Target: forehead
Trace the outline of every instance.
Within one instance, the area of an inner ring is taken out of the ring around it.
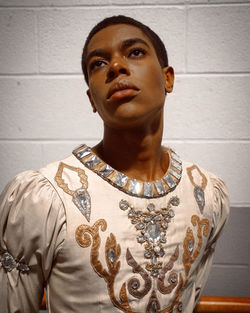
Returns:
[[[144,40],[152,49],[154,47],[153,46],[150,40],[144,32],[139,28],[135,26],[128,24],[115,24],[102,29],[93,36],[90,41],[88,45],[87,53],[95,49],[101,49],[107,47],[111,47],[115,45],[118,45],[124,41],[128,39],[135,38],[140,38]]]

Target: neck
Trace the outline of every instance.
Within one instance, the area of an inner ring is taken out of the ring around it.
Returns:
[[[154,181],[162,178],[168,167],[168,154],[165,153],[161,146],[163,127],[163,113],[158,116],[160,117],[156,117],[153,122],[146,127],[145,126],[131,129],[113,129],[104,124],[104,138],[99,144],[92,149],[99,157],[114,168],[130,177],[143,181]]]

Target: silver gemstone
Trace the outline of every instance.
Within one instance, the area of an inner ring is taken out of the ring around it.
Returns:
[[[159,273],[159,270],[158,269],[154,269],[152,272],[152,276],[157,277]],[[157,312],[156,310],[155,312]]]
[[[176,155],[173,151],[171,154],[171,158],[178,162],[178,163],[182,163],[181,159],[177,156],[177,153]]]
[[[171,165],[180,171],[182,170],[182,168],[181,164],[180,164],[173,160],[171,160]]]
[[[100,169],[99,174],[104,177],[108,177],[110,174],[114,172],[114,170],[110,165],[106,164],[105,166]]]
[[[150,250],[146,250],[146,252],[144,254],[145,258],[149,259],[150,258],[152,257],[152,254]]]
[[[85,147],[81,149],[76,153],[77,158],[81,159],[82,158],[83,158],[88,155],[91,154],[91,149],[89,147]]]
[[[177,279],[177,275],[175,274],[170,278],[172,279],[170,279],[172,283],[176,283]]]
[[[16,263],[15,260],[11,254],[7,252],[6,252],[2,255],[1,262],[3,267],[6,271],[10,272],[16,267]]]
[[[165,182],[166,182],[170,189],[173,189],[176,185],[176,183],[170,175],[167,175],[163,178]]]
[[[124,187],[126,183],[128,178],[125,174],[118,172],[118,173],[115,179],[114,184],[120,187]]]
[[[159,246],[155,246],[154,249],[155,252],[158,253],[160,252],[160,247]]]
[[[152,203],[150,203],[147,207],[147,209],[151,212],[155,210],[155,205]]]
[[[149,313],[157,313],[157,305],[155,301],[153,301],[150,306],[149,311]],[[157,273],[156,277],[158,275]]]
[[[161,224],[161,226],[165,229],[169,228],[168,227],[168,223],[165,221],[164,220]]]
[[[174,211],[171,209],[170,208],[169,213],[169,214],[172,219],[175,215]]]
[[[172,205],[177,206],[179,205],[180,201],[178,197],[176,196],[172,198],[171,201],[170,201]]]
[[[120,209],[125,210],[127,210],[129,206],[128,202],[125,200],[121,200],[119,204]]]
[[[115,263],[114,262],[116,258],[116,254],[114,250],[112,249],[110,249],[108,253],[108,257],[111,263]]]
[[[92,156],[88,159],[87,159],[85,163],[88,167],[92,169],[93,168],[101,162],[101,160],[95,155]]]
[[[166,243],[166,238],[165,237],[161,237],[160,240],[161,243]]]
[[[154,217],[154,220],[157,221],[161,221],[161,217],[162,216],[158,215]]]
[[[132,286],[133,289],[138,289],[139,285],[140,284],[136,281],[133,281]]]
[[[144,222],[148,223],[149,222],[153,219],[152,218],[148,216],[149,217],[145,217],[144,220]]]
[[[157,191],[159,195],[162,195],[166,193],[165,187],[164,186],[162,182],[163,181],[155,181],[154,183]]]
[[[168,215],[166,218],[165,216],[165,220],[168,224],[170,221],[170,217]]]
[[[162,248],[159,252],[159,256],[162,257],[163,257],[165,253],[163,249]]]
[[[129,217],[134,217],[135,215],[135,211],[132,209],[131,209],[128,214]]]
[[[180,303],[178,306],[178,311],[181,312],[182,312],[183,308],[183,305]]]
[[[144,236],[138,236],[137,239],[138,242],[142,244],[143,243],[147,240],[146,239]]]
[[[29,266],[23,263],[19,263],[17,266],[17,269],[22,273],[28,273],[30,270]]]
[[[189,252],[192,252],[193,250],[194,244],[193,240],[190,240],[188,243],[188,248]]]
[[[130,179],[129,188],[129,192],[130,192],[135,195],[139,195],[141,191],[142,187],[141,183],[135,179]]]
[[[87,190],[83,188],[80,188],[75,191],[72,197],[72,200],[73,202],[84,216],[85,216],[88,222],[90,221],[91,207],[91,199],[89,194]]]
[[[160,229],[157,223],[153,222],[151,222],[147,224],[145,231],[145,236],[147,237],[150,242],[155,242],[159,241],[160,237]]]
[[[204,192],[202,188],[198,186],[197,185],[194,189],[194,195],[198,205],[201,213],[203,213],[204,208],[205,204],[205,197]]]
[[[171,175],[172,175],[179,180],[180,180],[181,176],[181,174],[177,173],[174,169],[170,168],[169,171]]]
[[[140,223],[136,225],[136,229],[140,230],[144,229],[145,225],[143,222],[140,222]]]
[[[153,256],[152,260],[152,264],[156,265],[157,263],[157,257],[155,256]]]
[[[153,197],[153,187],[152,183],[146,182],[144,182],[144,196],[149,197]]]

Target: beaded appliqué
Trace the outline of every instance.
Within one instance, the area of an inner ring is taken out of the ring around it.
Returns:
[[[15,268],[20,272],[24,274],[29,272],[30,271],[30,267],[27,265],[25,263],[16,261],[12,255],[8,252],[6,250],[1,256],[0,262],[2,266],[5,270],[6,272],[10,272]]]
[[[143,212],[139,210],[135,210],[126,200],[121,200],[119,204],[121,210],[128,210],[128,216],[132,224],[134,224],[136,229],[140,234],[136,237],[139,244],[144,244],[145,251],[144,256],[146,259],[150,259],[151,262],[146,265],[146,269],[150,272],[153,277],[158,277],[159,271],[162,267],[162,262],[158,261],[158,258],[162,258],[165,253],[163,245],[167,241],[166,237],[166,233],[168,226],[168,224],[175,215],[174,210],[170,207],[179,205],[179,198],[176,196],[170,199],[166,208],[162,208],[159,210],[156,209],[154,204],[150,203],[147,207],[148,212]]]
[[[175,152],[170,149],[166,149],[166,153],[168,153],[169,157],[169,168],[162,179],[152,182],[143,182],[136,179],[130,178],[124,174],[116,170],[102,160],[96,155],[92,152],[91,148],[85,145],[83,145],[74,150],[73,153],[84,165],[115,187],[128,194],[134,196],[142,198],[156,198],[164,196],[170,192],[174,190],[179,183],[181,179],[182,173],[182,162]]]
[[[202,215],[204,210],[205,204],[205,195],[204,191],[206,187],[207,183],[207,179],[206,177],[196,165],[190,166],[192,167],[187,168],[187,173],[191,182],[194,187],[194,196],[198,205],[198,206],[201,213]],[[195,184],[194,178],[192,172],[194,171],[197,170],[200,176],[201,180],[201,186],[199,186],[196,182]]]
[[[88,222],[90,221],[91,207],[91,199],[89,194],[87,190],[88,186],[87,176],[84,171],[82,169],[71,166],[62,162],[59,165],[58,170],[55,177],[55,180],[58,186],[63,189],[66,193],[72,196],[72,200],[73,202],[83,215],[84,215]],[[75,191],[70,189],[67,184],[62,177],[64,168],[66,168],[77,173],[80,179],[80,183],[82,184],[82,187],[75,190]]]

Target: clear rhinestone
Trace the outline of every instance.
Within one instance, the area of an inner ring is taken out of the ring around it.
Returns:
[[[158,253],[160,252],[160,247],[159,246],[155,246],[154,249],[155,252]]]
[[[93,168],[101,162],[101,160],[95,155],[91,156],[88,160],[87,159],[85,163],[86,165],[87,166],[92,169]]]
[[[131,209],[128,214],[129,217],[134,217],[135,215],[135,211],[132,209]]]
[[[150,203],[147,207],[147,209],[151,212],[155,210],[155,205],[152,203]]]
[[[153,256],[152,261],[153,265],[156,265],[157,263],[157,257],[155,256]]]
[[[165,221],[164,220],[161,224],[161,226],[165,229],[169,228],[168,227],[168,223]]]
[[[114,262],[116,258],[116,254],[114,250],[112,249],[110,249],[108,253],[108,257],[111,263],[115,263]]]
[[[29,266],[23,263],[19,263],[17,266],[17,269],[22,273],[28,273],[30,270]]]
[[[171,154],[171,158],[175,160],[176,161],[181,164],[182,162],[180,158],[173,152]]]
[[[84,216],[85,216],[88,221],[90,221],[91,207],[91,199],[89,194],[87,190],[83,188],[80,188],[75,191],[72,197],[72,200],[73,202]]]
[[[171,201],[170,201],[172,205],[177,206],[179,205],[180,201],[178,197],[176,196],[172,198]]]
[[[156,188],[159,195],[165,194],[166,192],[165,188],[162,182],[163,181],[155,181],[154,183]]]
[[[144,219],[144,223],[145,221],[147,223],[152,221],[152,218],[150,217],[145,217]]]
[[[161,237],[160,240],[161,243],[166,243],[166,238],[165,237]]]
[[[133,224],[137,224],[139,222],[138,218],[135,217],[131,219],[131,223]]]
[[[144,236],[138,236],[137,239],[138,242],[142,244],[143,243],[147,240],[146,239]]]
[[[175,274],[170,278],[172,279],[170,279],[172,283],[176,283],[177,279],[177,275]]]
[[[128,178],[125,174],[118,172],[118,173],[115,179],[114,184],[120,187],[124,187],[126,183]]]
[[[140,223],[136,225],[136,229],[140,230],[144,229],[145,225],[142,221],[141,223]]]
[[[152,256],[152,254],[150,250],[146,250],[146,252],[144,254],[145,258],[150,259]]]
[[[119,204],[120,209],[125,210],[127,210],[129,206],[129,203],[125,200],[121,200]]]
[[[157,277],[159,273],[159,270],[157,269],[153,269],[152,274],[152,276]],[[157,312],[156,310],[155,312]]]
[[[181,176],[181,174],[177,173],[174,169],[170,168],[169,171],[171,175],[172,175],[179,180],[180,180]]]
[[[154,220],[157,221],[161,221],[161,217],[162,216],[158,215],[154,217]]]
[[[166,218],[165,216],[165,220],[168,224],[170,221],[170,217],[168,215]]]
[[[144,196],[149,197],[153,197],[153,187],[152,183],[146,182],[144,182]]]
[[[154,222],[151,222],[147,224],[145,231],[145,235],[151,243],[152,242],[157,242],[160,238],[160,230],[158,224]]]
[[[161,249],[159,253],[159,256],[162,257],[163,257],[165,253],[163,249]]]
[[[136,290],[137,288],[138,290],[139,285],[138,281],[133,281],[132,286],[132,288]]]
[[[205,203],[205,197],[204,192],[202,188],[198,186],[197,185],[194,189],[194,195],[198,205],[201,212],[202,214],[204,209]]]
[[[183,306],[181,302],[178,306],[178,311],[181,312],[183,311]]]
[[[173,179],[170,175],[167,175],[163,178],[165,182],[166,182],[170,189],[173,189],[176,185],[175,181]]]
[[[6,271],[10,272],[16,267],[16,263],[15,260],[11,254],[7,252],[6,252],[2,255],[1,262],[3,267]]]
[[[76,153],[77,158],[81,159],[82,158],[83,158],[91,153],[91,149],[89,147],[85,147],[81,149]]]
[[[169,213],[169,214],[172,219],[175,215],[174,211],[171,209],[170,208]]]
[[[109,165],[107,164],[99,170],[99,174],[104,177],[108,177],[110,174],[114,172],[114,169]]]
[[[151,304],[149,309],[149,313],[157,313],[157,305],[155,301],[154,300]]]
[[[171,160],[171,165],[180,171],[182,170],[182,168],[181,164],[180,164],[173,160]]]
[[[194,244],[193,240],[190,240],[188,244],[188,248],[189,252],[192,252],[193,250]]]
[[[129,188],[129,192],[133,193],[131,194],[139,195],[141,191],[142,186],[140,182],[135,179],[130,179]]]

